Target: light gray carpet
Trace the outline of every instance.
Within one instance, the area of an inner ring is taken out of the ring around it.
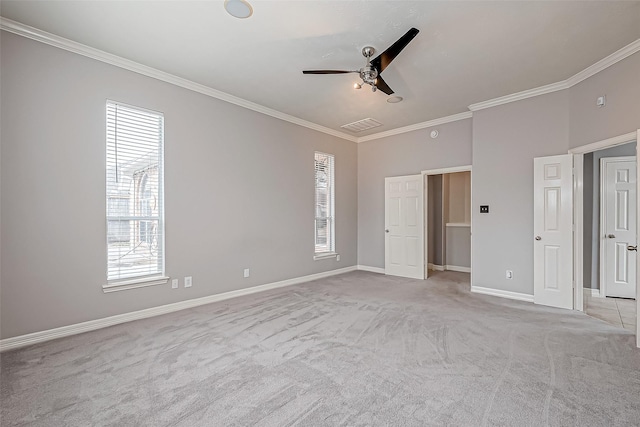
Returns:
[[[66,426],[292,426],[358,426],[363,425],[432,426],[635,426],[640,425],[640,350],[635,349],[633,334],[582,314],[468,293],[468,274],[444,272],[425,282],[362,272],[356,272],[308,283],[240,298],[66,338],[3,354],[1,360],[1,425]]]

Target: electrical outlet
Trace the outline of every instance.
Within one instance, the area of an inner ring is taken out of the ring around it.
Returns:
[[[192,277],[190,276],[186,276],[184,279],[184,287],[187,288],[192,286]]]
[[[336,261],[339,262],[340,260],[340,255],[336,255]]]
[[[179,285],[179,283],[178,279],[172,279],[171,284],[172,289],[178,289]]]
[[[509,270],[506,270],[506,278],[508,279],[512,279],[513,277],[513,271]]]
[[[243,274],[244,278],[246,278],[250,277],[250,270],[249,268],[245,268]]]

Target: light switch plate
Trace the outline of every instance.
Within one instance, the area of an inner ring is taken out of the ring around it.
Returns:
[[[186,276],[184,280],[184,287],[187,288],[192,286],[192,277],[190,276]]]

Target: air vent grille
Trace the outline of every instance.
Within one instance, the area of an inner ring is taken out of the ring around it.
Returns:
[[[377,127],[383,124],[371,118],[367,118],[352,123],[346,124],[341,126],[341,128],[348,130],[352,132],[360,132]]]

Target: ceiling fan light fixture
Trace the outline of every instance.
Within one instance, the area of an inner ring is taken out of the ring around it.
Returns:
[[[388,95],[392,95],[394,92],[380,75],[394,59],[408,44],[419,32],[416,28],[412,28],[401,37],[388,48],[374,59],[371,59],[376,50],[370,46],[365,46],[362,50],[362,54],[366,60],[366,65],[358,70],[303,70],[303,74],[335,74],[358,73],[363,82],[354,84],[354,89],[359,89],[365,84],[371,86],[372,93],[378,90]],[[226,0],[227,2],[232,0]]]
[[[392,96],[386,99],[388,100],[385,100],[389,103],[393,103],[392,104],[401,102],[403,101],[403,97],[397,96]]]
[[[242,19],[247,18],[251,16],[253,12],[252,6],[245,0],[225,0],[224,5],[227,12],[234,17]]]

